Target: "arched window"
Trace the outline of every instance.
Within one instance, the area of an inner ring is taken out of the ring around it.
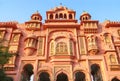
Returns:
[[[31,75],[33,75],[33,66],[30,64],[28,64],[24,66],[23,69],[22,73],[21,74],[21,80],[19,81],[30,81]]]
[[[69,19],[72,19],[72,14],[69,14]]]
[[[103,81],[102,78],[102,76],[99,65],[98,64],[95,64],[91,65],[91,76],[92,74],[91,78],[92,76],[92,81]]]
[[[53,14],[50,14],[50,19],[53,19]]]
[[[67,17],[65,13],[64,15],[64,19],[67,19]]]
[[[86,15],[86,20],[88,20],[88,17]]]
[[[62,73],[61,73],[57,75],[57,80],[55,81],[68,81],[68,76],[66,74]]]
[[[67,44],[63,42],[59,42],[56,46],[56,54],[64,54],[68,53],[68,49],[67,51],[68,47],[67,49]]]
[[[111,64],[116,64],[117,62],[115,56],[116,55],[110,55],[110,58],[109,56]]]
[[[84,21],[84,16],[83,19]]]
[[[35,15],[34,19],[37,20],[37,17]]]
[[[80,72],[76,72],[75,75],[75,81],[86,81],[85,78],[85,74],[84,73],[79,71]]]
[[[57,15],[56,13],[55,18],[58,19],[58,14]]]
[[[48,77],[50,77],[48,73],[47,72],[43,72],[41,73],[40,73],[38,81],[50,81],[50,78]]]
[[[60,20],[61,19],[63,19],[63,14],[61,12],[59,15]]]

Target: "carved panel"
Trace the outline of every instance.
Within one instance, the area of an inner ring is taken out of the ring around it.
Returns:
[[[49,52],[50,50],[50,55],[54,55],[55,53],[55,42],[52,40],[50,43],[50,49]]]
[[[80,54],[86,54],[85,41],[84,37],[79,37],[79,42],[80,46],[79,44],[80,48]]]
[[[43,55],[44,53],[44,38],[43,37],[39,37],[38,40],[38,55]]]
[[[55,66],[54,67],[54,76],[58,77],[57,76],[58,74],[62,72],[65,72],[70,80],[71,78],[72,80],[72,69],[71,65],[57,65]]]

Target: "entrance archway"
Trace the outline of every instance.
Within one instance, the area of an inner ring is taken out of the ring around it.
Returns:
[[[68,81],[68,76],[64,73],[63,72],[57,75],[57,80],[55,81]]]
[[[85,78],[85,74],[84,73],[79,71],[80,72],[76,72],[75,75],[75,81],[86,81]]]
[[[41,72],[39,76],[39,77],[38,81],[50,81],[50,78],[48,77],[50,77],[48,73],[46,72]]]
[[[23,70],[21,74],[21,81],[30,81],[31,75],[33,75],[33,66],[30,64],[26,64],[23,68]]]
[[[115,77],[110,81],[120,81],[117,77]]]
[[[98,64],[95,64],[91,65],[91,72],[92,78],[93,80],[91,81],[103,81],[102,76],[99,65]]]

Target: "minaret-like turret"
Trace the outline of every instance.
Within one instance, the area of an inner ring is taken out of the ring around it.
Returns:
[[[81,14],[80,19],[82,21],[91,20],[91,15],[87,12],[85,11]]]

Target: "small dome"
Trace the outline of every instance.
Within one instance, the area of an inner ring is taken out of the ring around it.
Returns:
[[[42,17],[38,11],[34,13],[33,13],[31,17],[32,20],[40,20],[41,22],[42,18]]]
[[[81,16],[84,15],[90,15],[88,12],[84,11],[83,11],[81,15]]]
[[[71,9],[69,9],[66,7],[61,5],[59,6],[54,8],[47,11],[55,11],[53,12],[61,10],[71,11],[75,12]]]
[[[85,11],[84,10],[80,17],[80,19],[81,21],[86,20],[90,20],[91,19],[91,15],[89,13]]]

